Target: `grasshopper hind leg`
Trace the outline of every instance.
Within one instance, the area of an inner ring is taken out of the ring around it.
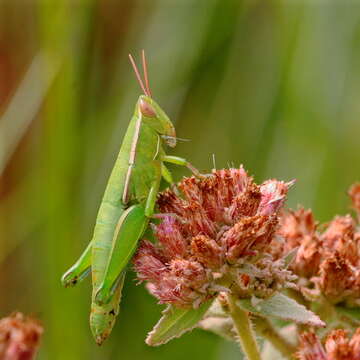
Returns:
[[[145,210],[143,205],[133,205],[124,212],[120,218],[116,228],[111,250],[103,280],[95,293],[95,303],[101,306],[109,303],[113,297],[117,287],[116,284],[119,278],[125,269],[137,247],[137,243],[145,230],[149,221],[145,214]]]

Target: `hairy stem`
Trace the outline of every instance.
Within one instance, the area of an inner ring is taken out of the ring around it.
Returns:
[[[296,351],[296,347],[289,342],[280,334],[277,331],[273,326],[268,319],[260,317],[253,317],[253,321],[255,328],[258,333],[272,344],[274,348],[278,350],[285,358],[289,359],[293,359],[293,356]]]
[[[235,326],[236,331],[239,337],[239,341],[242,349],[248,360],[261,360],[259,349],[256,340],[254,331],[253,331],[248,312],[244,311],[236,305],[236,297],[231,294],[227,294],[227,300],[229,307],[229,314],[232,318]]]

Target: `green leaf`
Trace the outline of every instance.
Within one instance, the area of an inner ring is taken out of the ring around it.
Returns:
[[[151,346],[156,346],[164,344],[174,338],[178,338],[186,332],[192,330],[203,317],[213,302],[209,301],[200,306],[198,309],[181,309],[170,305],[163,311],[163,315],[159,321],[148,335],[146,343]]]
[[[298,323],[320,327],[324,327],[326,324],[314,313],[292,299],[280,293],[276,293],[268,299],[261,300],[256,303],[256,305],[253,305],[251,299],[246,299],[238,300],[238,305],[242,308],[250,312],[263,316],[276,317],[284,320],[293,321]]]
[[[346,317],[350,319],[356,323],[360,323],[360,307],[350,308],[342,306],[336,306],[335,308],[337,312]]]

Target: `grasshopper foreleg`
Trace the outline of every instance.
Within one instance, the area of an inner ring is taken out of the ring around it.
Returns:
[[[90,241],[88,245],[80,257],[77,261],[63,276],[61,280],[63,285],[66,287],[71,287],[82,281],[90,273],[91,265],[91,257],[92,241]]]
[[[200,171],[189,162],[185,159],[180,157],[168,155],[164,155],[161,159],[162,161],[167,162],[178,165],[187,167],[196,177],[201,178],[205,177],[205,175],[201,174]]]

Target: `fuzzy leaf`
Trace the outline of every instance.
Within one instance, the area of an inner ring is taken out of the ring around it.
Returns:
[[[280,293],[276,293],[268,299],[265,299],[257,302],[256,306],[252,305],[251,299],[246,299],[238,300],[238,304],[241,308],[259,315],[272,317],[276,317],[281,319],[314,326],[324,327],[325,323],[314,313],[292,299]]]
[[[146,339],[146,343],[151,346],[156,346],[164,344],[174,338],[178,338],[186,332],[192,330],[202,318],[213,302],[209,301],[200,306],[198,309],[183,309],[174,307],[170,305],[163,311],[163,315],[159,321],[148,335]]]

